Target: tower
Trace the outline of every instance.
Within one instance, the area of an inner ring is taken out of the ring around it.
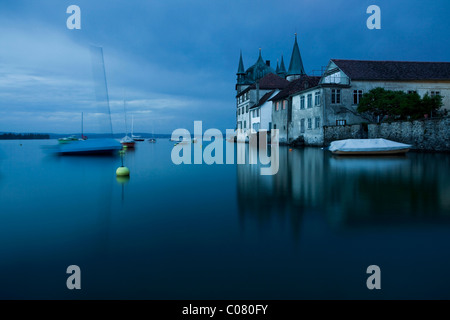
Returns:
[[[283,55],[281,57],[281,62],[279,68],[277,64],[277,72],[276,70],[277,75],[278,75],[283,78],[286,78],[286,70],[284,62]]]
[[[306,74],[304,68],[297,40],[297,34],[295,34],[295,40],[290,61],[289,68],[286,79],[290,81],[300,78],[300,76]]]
[[[240,56],[239,63],[237,73],[237,84],[239,85],[244,83],[245,77],[245,72],[242,55],[242,51],[240,52]]]

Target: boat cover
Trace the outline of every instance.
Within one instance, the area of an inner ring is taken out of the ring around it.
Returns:
[[[356,152],[361,151],[365,152],[382,151],[399,150],[404,149],[408,149],[412,147],[411,145],[400,143],[393,141],[380,138],[378,139],[350,139],[334,141],[330,144],[329,150],[333,152],[335,151],[348,152]]]
[[[78,153],[87,153],[108,152],[122,149],[122,145],[116,140],[111,138],[112,139],[93,139],[74,141],[67,144],[63,144],[59,146],[58,153],[62,154],[71,153],[69,154]]]

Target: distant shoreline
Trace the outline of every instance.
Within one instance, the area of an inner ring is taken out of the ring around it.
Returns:
[[[0,136],[0,140],[22,140],[41,139],[50,139],[50,135],[48,134],[27,133],[20,134],[16,133],[15,133],[1,133]]]
[[[41,140],[56,139],[67,137],[71,135],[78,136],[75,134],[69,134],[47,133],[18,133],[4,132],[0,132],[0,140],[28,140],[37,139]],[[140,133],[136,133],[143,138],[154,138],[161,139],[170,138],[172,134],[162,134]],[[89,133],[85,135],[89,138],[111,138],[110,134]],[[119,133],[115,133],[112,137],[116,139],[121,139],[125,134]],[[80,133],[78,135],[81,139]]]

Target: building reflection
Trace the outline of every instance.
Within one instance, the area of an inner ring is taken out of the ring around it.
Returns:
[[[280,147],[279,158],[279,172],[273,176],[260,176],[260,165],[243,164],[237,166],[237,194],[239,211],[242,221],[251,219],[260,222],[284,218],[288,218],[295,235],[299,232],[303,213],[310,212],[323,216],[327,223],[335,227],[371,226],[378,225],[421,223],[427,222],[438,223],[450,220],[450,156],[443,154],[409,153],[405,156],[399,157],[339,157],[318,148],[295,149],[290,152],[288,148]],[[248,145],[241,144],[248,152],[249,160],[256,157],[256,150],[249,149]]]

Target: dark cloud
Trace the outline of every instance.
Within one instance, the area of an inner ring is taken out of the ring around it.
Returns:
[[[124,127],[122,101],[126,99],[129,112],[135,114],[135,124],[138,130],[152,130],[169,133],[177,127],[191,127],[194,120],[203,120],[207,126],[222,129],[234,128],[235,114],[234,85],[240,49],[243,53],[245,67],[252,65],[258,57],[258,49],[262,48],[263,57],[274,65],[282,54],[288,64],[293,42],[293,34],[297,32],[305,69],[309,72],[326,65],[330,58],[400,60],[448,61],[450,20],[446,17],[450,2],[443,0],[430,2],[420,1],[302,0],[258,1],[254,0],[228,1],[159,1],[137,0],[132,1],[82,0],[70,1],[52,0],[36,2],[18,0],[0,3],[0,126],[0,131],[32,131],[71,132],[79,129],[78,115],[85,111],[87,122],[95,109],[95,96],[90,63],[89,46],[93,44],[103,46],[114,131],[123,131]],[[372,4],[380,5],[382,12],[382,30],[368,30],[366,26],[366,8]],[[82,30],[68,30],[66,26],[66,8],[73,4],[80,5],[82,16]]]

